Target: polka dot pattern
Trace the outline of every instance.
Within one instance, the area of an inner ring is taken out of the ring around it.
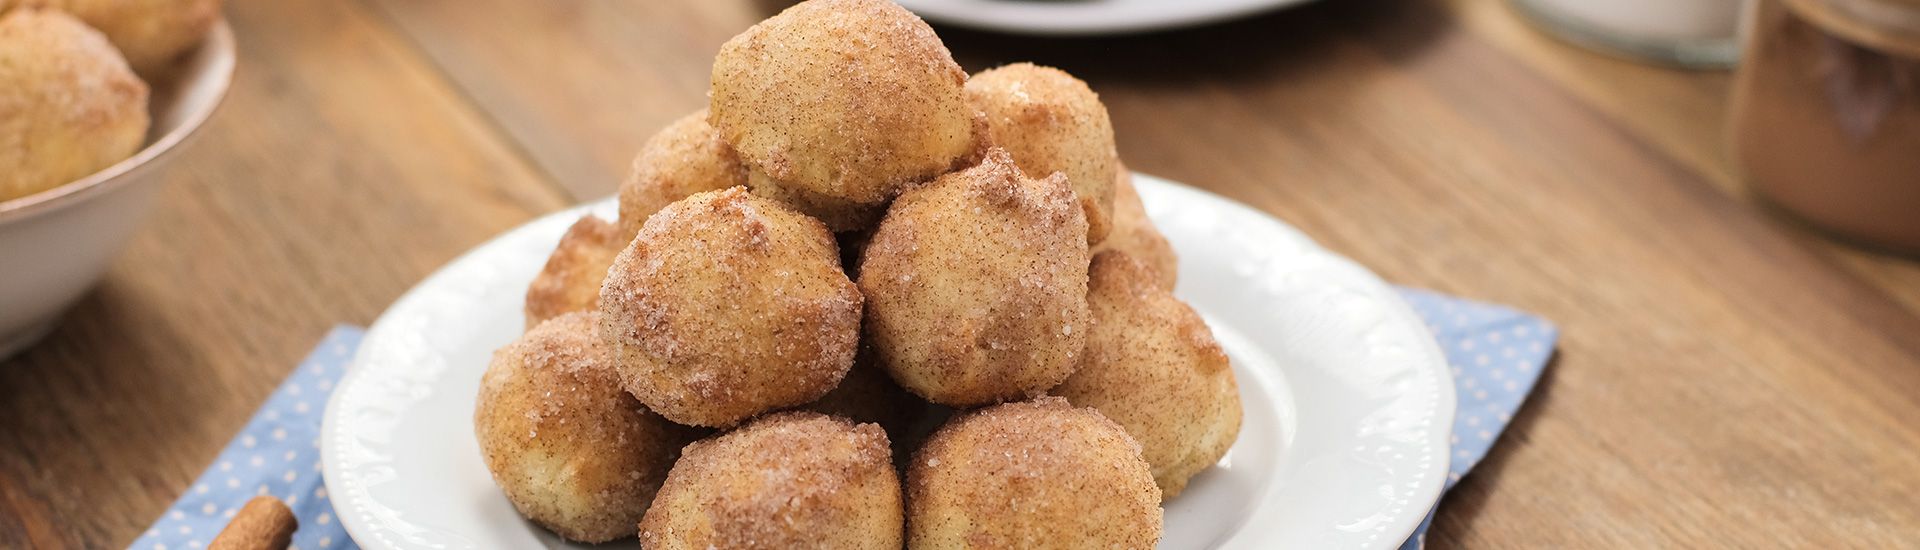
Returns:
[[[332,505],[322,484],[317,440],[324,403],[361,340],[363,330],[344,326],[335,328],[269,398],[203,474],[144,534],[128,546],[135,550],[165,549],[200,550],[229,523],[239,507],[256,494],[273,496],[287,503],[300,522],[292,543],[294,548],[358,549],[332,515]]]
[[[225,526],[240,505],[257,493],[271,495],[288,502],[300,521],[293,548],[358,549],[333,515],[332,505],[321,479],[317,438],[323,404],[342,373],[364,332],[344,325],[333,330],[270,398],[200,478],[129,548],[136,549],[199,549]],[[1551,356],[1559,332],[1545,320],[1510,309],[1403,288],[1400,293],[1430,327],[1452,367],[1459,402],[1452,439],[1451,469],[1446,485],[1449,489],[1485,455],[1518,410]],[[1424,548],[1424,536],[1432,520],[1431,512],[1402,550]]]
[[[1451,464],[1445,487],[1451,490],[1487,453],[1524,402],[1551,357],[1558,337],[1558,328],[1543,319],[1500,306],[1469,301],[1423,291],[1402,288],[1400,292],[1433,333],[1448,360],[1454,378],[1458,404],[1451,442]],[[1432,511],[1400,550],[1425,549],[1425,535],[1435,515]]]

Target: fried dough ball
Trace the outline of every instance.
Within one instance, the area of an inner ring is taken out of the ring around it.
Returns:
[[[566,231],[541,271],[530,284],[524,305],[527,328],[531,328],[551,318],[573,311],[597,311],[601,286],[614,259],[626,245],[617,225],[592,215],[582,217]]]
[[[867,298],[867,336],[882,364],[900,385],[931,401],[949,406],[970,406],[1035,396],[1064,380],[1076,366],[1086,338],[1088,317],[1085,293],[1087,257],[1084,215],[1062,176],[1033,180],[1021,173],[1003,150],[994,149],[974,168],[945,175],[930,184],[905,192],[893,205],[867,245],[859,273],[859,286]]]
[[[113,165],[139,151],[150,121],[146,108],[149,87],[131,72],[123,58],[101,34],[65,13],[50,10],[15,9],[0,17],[0,201],[22,197],[75,181]]]
[[[1091,409],[1074,408],[1058,397],[1043,397],[1034,401],[999,405],[960,415],[934,434],[912,460],[908,473],[908,547],[919,549],[1002,548],[1052,549],[1109,548],[1150,549],[1158,542],[1162,527],[1161,495],[1135,442],[1117,425]]]
[[[819,222],[778,203],[737,188],[695,194],[654,214],[629,246],[615,259],[601,290],[602,334],[610,343],[626,388],[653,410],[677,423],[724,428],[758,413],[812,402],[836,386],[853,362],[859,338],[862,296],[842,271],[833,235]]]
[[[1089,228],[1087,237],[1090,244],[1102,242],[1109,235],[1114,198],[1114,181],[1117,163],[1114,134],[1107,110],[1095,93],[1082,81],[1058,69],[1019,62],[982,72],[971,77],[965,86],[969,105],[983,113],[993,144],[1006,149],[1024,172],[1040,178],[1058,171],[1066,175],[1085,212]]]
[[[901,434],[926,412],[929,405],[896,384],[878,364],[870,351],[863,350],[839,385],[816,401],[803,407],[807,410],[850,419],[857,422],[879,424],[891,437]]]
[[[753,191],[786,202],[826,223],[834,232],[867,228],[903,186],[941,175],[975,151],[974,116],[964,99],[965,74],[926,22],[888,0],[815,0],[803,2],[757,24],[723,45],[713,64],[710,106],[713,124],[751,170]]]
[[[1095,257],[1090,268],[1089,303],[1094,320],[1079,370],[1051,392],[1079,406],[1094,408],[1121,426],[1142,445],[1144,459],[1151,465],[1154,479],[1167,499],[1179,495],[1191,477],[1217,462],[1237,438],[1242,416],[1239,394],[1229,361],[1202,318],[1163,288],[1147,265],[1120,252],[1105,252]]]
[[[122,52],[132,68],[141,74],[151,76],[161,74],[169,64],[200,43],[220,16],[221,0],[12,0],[12,4],[17,6],[54,8],[71,14],[103,33],[110,42]],[[4,11],[10,0],[0,0],[0,11]]]
[[[877,424],[859,424],[811,412],[786,412],[765,416],[728,433],[691,444],[673,468],[655,503],[639,525],[642,547],[659,550],[828,548],[897,550],[902,547],[904,513],[899,478],[891,462],[888,437]]]
[[[649,216],[668,205],[699,192],[718,190],[747,184],[747,172],[731,149],[708,123],[707,110],[703,109],[679,119],[662,129],[648,140],[633,160],[628,177],[621,185],[618,194],[620,229],[628,239],[637,234]]]
[[[580,311],[555,318],[532,329],[516,341],[497,351],[483,378],[474,413],[475,431],[486,465],[511,503],[526,517],[571,541],[601,542],[632,535],[683,446],[699,436],[692,429],[675,425],[648,411],[620,387],[608,355],[595,334],[597,313]]]
[[[1176,253],[1171,245],[1147,215],[1141,198],[1132,182],[1132,174],[1122,164],[1116,174],[1113,229],[1108,238],[1092,249],[1094,256],[1109,250],[1124,252],[1128,255],[1147,264],[1156,277],[1157,287],[1172,291],[1177,281],[1178,271],[1178,261]]]

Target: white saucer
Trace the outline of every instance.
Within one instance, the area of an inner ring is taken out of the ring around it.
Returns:
[[[895,0],[901,5],[931,21],[965,27],[1022,34],[1049,35],[1092,35],[1140,32],[1194,26],[1233,19],[1306,2],[1312,0]]]

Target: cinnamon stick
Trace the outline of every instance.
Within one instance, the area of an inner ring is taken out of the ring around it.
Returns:
[[[235,516],[225,529],[214,538],[207,548],[211,550],[284,550],[290,546],[292,534],[297,527],[297,521],[290,509],[278,499],[266,496],[257,496],[249,501]]]

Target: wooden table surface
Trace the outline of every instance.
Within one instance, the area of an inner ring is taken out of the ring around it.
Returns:
[[[1113,39],[1032,39],[939,29],[967,70],[1025,59],[1063,67],[1090,82],[1110,107],[1122,156],[1132,168],[1203,187],[1274,213],[1392,281],[1519,307],[1551,318],[1564,329],[1559,356],[1494,452],[1445,502],[1430,540],[1436,548],[1891,547],[1920,545],[1920,265],[1835,244],[1767,212],[1745,193],[1722,147],[1728,75],[1652,68],[1578,50],[1533,32],[1496,0],[1337,0],[1200,30]],[[724,40],[781,7],[779,2],[432,0],[235,0],[226,8],[242,49],[237,81],[224,107],[170,176],[162,204],[96,289],[47,341],[0,368],[0,547],[118,547],[133,539],[195,478],[308,348],[334,323],[367,324],[407,287],[467,248],[542,213],[611,193],[640,142],[663,123],[704,105],[710,58]]]

